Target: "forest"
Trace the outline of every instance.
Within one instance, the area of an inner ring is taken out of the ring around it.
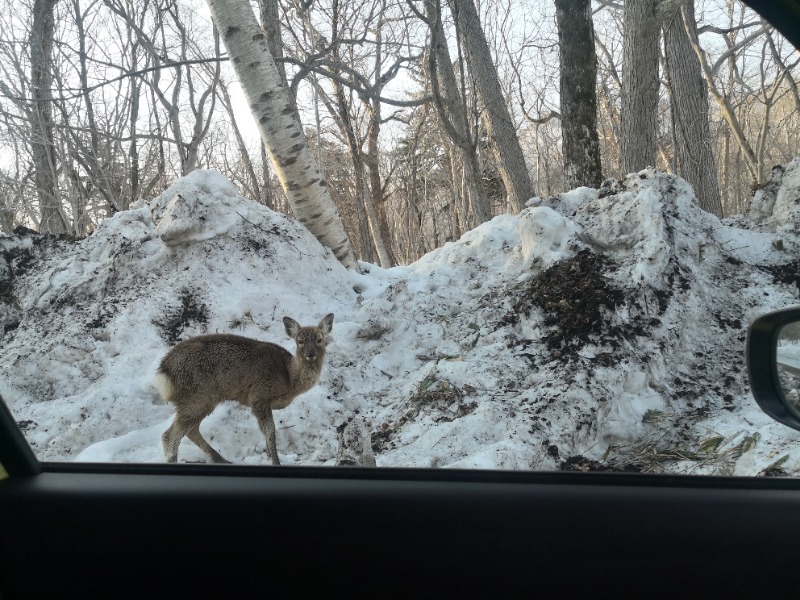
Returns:
[[[601,182],[652,166],[687,179],[703,209],[722,218],[746,212],[752,193],[768,183],[773,165],[789,163],[800,144],[800,55],[769,24],[737,0],[259,0],[45,0],[0,1],[0,232],[9,236],[20,227],[79,238],[90,235],[104,219],[159,195],[179,178],[197,169],[214,169],[236,184],[244,196],[296,218],[300,206],[281,171],[288,161],[276,160],[275,141],[253,117],[255,103],[242,88],[261,85],[263,98],[279,87],[290,98],[284,116],[300,126],[291,148],[304,148],[340,217],[354,257],[384,267],[407,264],[495,216],[519,212],[534,198],[543,199],[582,186],[600,188]],[[239,82],[231,35],[245,21],[257,23],[278,79]]]

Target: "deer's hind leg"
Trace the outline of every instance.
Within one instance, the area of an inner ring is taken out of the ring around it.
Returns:
[[[177,462],[179,445],[185,435],[202,450],[214,463],[228,463],[202,436],[199,429],[200,424],[205,417],[213,411],[214,405],[205,406],[198,410],[198,405],[192,405],[191,410],[192,414],[185,414],[185,407],[180,403],[176,403],[176,413],[172,425],[162,434],[162,441],[166,462]]]
[[[162,442],[165,458],[167,462],[177,462],[179,445],[183,437],[188,434],[189,430],[199,425],[200,420],[194,417],[182,415],[178,412],[175,416],[171,425],[162,435]]]
[[[187,437],[201,449],[214,463],[223,464],[230,464],[230,462],[221,456],[202,436],[199,429],[200,422],[199,421],[186,433]]]

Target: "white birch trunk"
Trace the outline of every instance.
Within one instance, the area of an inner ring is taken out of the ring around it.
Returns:
[[[310,150],[295,112],[289,92],[284,85],[263,33],[247,0],[207,0],[212,17],[220,33],[253,114],[275,170],[296,218],[325,246],[331,249],[338,260],[347,267],[358,270],[358,265],[342,222],[329,191]]]

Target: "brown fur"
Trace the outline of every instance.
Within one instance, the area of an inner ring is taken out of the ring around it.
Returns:
[[[176,462],[181,439],[186,436],[205,452],[214,463],[229,463],[200,435],[199,424],[217,405],[226,400],[233,400],[251,408],[266,439],[268,452],[274,464],[279,464],[272,411],[287,407],[296,397],[312,388],[318,380],[322,368],[328,336],[331,330],[334,314],[329,314],[316,326],[302,327],[288,316],[283,319],[287,334],[295,340],[297,347],[295,356],[279,345],[230,334],[214,334],[195,337],[179,343],[164,357],[156,374],[156,382],[163,398],[175,405],[176,413],[173,423],[161,437],[167,462]]]

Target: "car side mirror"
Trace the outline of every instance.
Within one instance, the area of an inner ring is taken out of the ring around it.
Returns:
[[[768,313],[756,319],[749,327],[747,342],[747,363],[751,389],[758,404],[765,413],[776,420],[796,430],[800,430],[800,307],[794,307]]]

